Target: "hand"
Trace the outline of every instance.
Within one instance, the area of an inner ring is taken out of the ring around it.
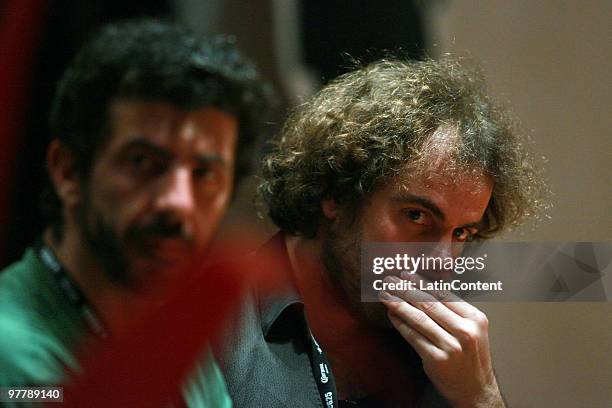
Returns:
[[[492,367],[488,335],[488,321],[486,315],[475,307],[448,292],[437,292],[432,294],[415,289],[414,290],[381,292],[381,301],[387,307],[389,320],[405,339],[421,357],[425,372],[439,391],[453,406],[458,408],[469,407],[505,407]],[[389,282],[398,282],[399,278],[391,276],[384,279]]]

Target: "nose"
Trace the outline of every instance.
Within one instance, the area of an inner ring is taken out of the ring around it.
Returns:
[[[436,251],[438,254],[438,256],[455,258],[461,255],[465,244],[464,242],[459,242],[455,240],[455,228],[444,229],[436,241]]]
[[[156,206],[159,211],[168,211],[174,213],[188,213],[194,209],[196,204],[194,194],[191,172],[186,168],[178,167],[171,170],[164,181],[161,190],[156,198]]]
[[[454,258],[460,255],[462,250],[462,244],[454,241],[454,229],[449,228],[442,231],[432,239],[428,251],[430,256],[439,257],[444,259],[449,258]]]

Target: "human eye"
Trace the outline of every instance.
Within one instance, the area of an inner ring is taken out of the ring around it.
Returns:
[[[202,179],[208,179],[212,178],[214,173],[210,167],[208,166],[201,166],[193,169],[193,175],[195,178]]]
[[[158,175],[164,172],[167,166],[165,160],[153,153],[141,150],[138,150],[127,153],[126,157],[126,162],[133,172],[142,177],[146,177]]]
[[[453,233],[454,238],[458,241],[463,242],[469,242],[473,240],[477,232],[475,231],[471,231],[467,228],[463,227],[459,228],[456,228]]]
[[[419,225],[428,225],[429,221],[428,214],[425,213],[425,211],[418,209],[407,209],[406,208],[405,213],[411,222],[412,222]]]
[[[218,189],[223,183],[225,176],[225,174],[222,167],[213,163],[210,164],[199,166],[194,167],[192,171],[193,178],[201,190],[208,191],[214,189]]]

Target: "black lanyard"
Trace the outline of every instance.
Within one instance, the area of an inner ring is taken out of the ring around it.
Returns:
[[[53,250],[43,243],[41,239],[36,246],[37,255],[40,260],[51,272],[67,300],[79,311],[81,318],[91,332],[96,336],[102,339],[107,338],[109,333],[106,327],[98,315],[98,314],[74,281],[66,271],[54,253]]]
[[[324,408],[374,407],[379,405],[370,396],[357,401],[345,400],[339,400],[334,377],[332,372],[330,363],[325,354],[313,335],[309,329],[309,335],[311,346],[311,366]]]
[[[309,335],[312,349],[311,354],[311,361],[312,369],[315,379],[321,398],[324,407],[329,408],[339,408],[337,393],[334,376],[331,371],[329,361],[310,330]]]
[[[40,240],[36,246],[37,255],[41,261],[54,276],[59,287],[63,292],[66,298],[79,312],[82,319],[92,334],[101,339],[106,339],[109,335],[109,331],[102,321],[93,307],[79,288],[77,284],[70,276],[60,262],[51,248],[46,245]],[[174,397],[171,406],[175,408],[187,407],[186,403],[181,393]]]

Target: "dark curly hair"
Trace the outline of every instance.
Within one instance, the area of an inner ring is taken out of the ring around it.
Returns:
[[[453,129],[456,136],[451,149],[451,160],[446,161],[447,169],[456,174],[475,169],[483,170],[495,181],[494,189],[477,238],[486,238],[544,207],[546,188],[538,169],[526,148],[527,138],[516,131],[512,120],[486,96],[482,74],[477,69],[464,67],[460,60],[447,56],[441,60],[408,61],[386,58],[339,77],[291,114],[280,135],[276,138],[272,152],[264,159],[259,195],[268,208],[270,218],[285,232],[310,238],[315,236],[322,217],[321,201],[330,198],[352,210],[358,209],[365,197],[395,177],[417,172],[430,166],[437,147],[432,137],[437,129],[448,127]]]
[[[190,109],[205,106],[213,106],[236,116],[239,124],[235,177],[236,183],[252,169],[252,148],[264,129],[266,116],[274,104],[274,97],[268,84],[260,80],[253,64],[242,56],[229,38],[221,36],[210,38],[200,36],[182,26],[151,19],[137,19],[104,26],[80,51],[69,66],[58,84],[50,115],[51,134],[74,152],[78,172],[86,180],[96,153],[108,140],[108,110],[111,103],[120,98],[168,102],[182,109]],[[61,202],[50,185],[42,199],[43,211],[52,224],[61,224]]]

